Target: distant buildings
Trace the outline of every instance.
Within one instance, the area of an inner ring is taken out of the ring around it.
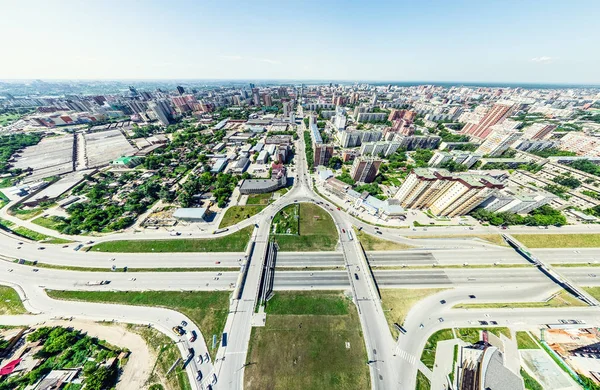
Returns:
[[[600,138],[589,136],[579,132],[569,132],[560,139],[560,149],[573,152],[580,156],[600,157]]]
[[[422,168],[415,168],[407,178],[394,197],[399,200],[402,207],[417,209],[429,209],[434,215],[454,217],[467,214],[505,185],[490,176],[467,174],[452,174],[444,170],[438,170]]]
[[[508,187],[498,191],[479,206],[491,212],[506,212],[524,214],[528,213],[542,206],[550,203],[559,197],[539,188],[520,186],[518,187]]]
[[[440,151],[436,151],[427,164],[431,167],[439,167],[448,162],[449,161],[453,161],[458,164],[464,165],[469,168],[478,161],[479,161],[482,155],[469,152],[455,151],[448,152]]]
[[[557,126],[553,124],[535,123],[533,125],[526,127],[523,131],[523,137],[530,140],[542,140],[548,138],[552,132]]]
[[[353,164],[350,174],[352,176],[353,180],[357,182],[370,183],[374,180],[378,172],[379,168],[383,161],[379,159],[361,157],[356,159]]]

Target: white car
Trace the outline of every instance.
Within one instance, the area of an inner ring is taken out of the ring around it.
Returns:
[[[196,359],[196,360],[198,364],[202,364],[204,360],[202,355],[200,354],[199,354]]]

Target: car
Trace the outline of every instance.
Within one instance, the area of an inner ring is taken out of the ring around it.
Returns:
[[[493,325],[498,325],[497,321],[490,321],[490,324]]]
[[[196,357],[196,361],[198,364],[202,364],[203,362],[203,357],[201,354]]]
[[[379,230],[379,227],[374,227],[375,230]]]
[[[356,280],[359,280],[359,277],[357,273],[354,273],[354,276]]]
[[[382,232],[378,230],[377,229],[376,233],[382,235]]]
[[[188,347],[188,356],[193,356],[194,354],[194,349],[190,347],[189,349]]]
[[[438,320],[440,322],[444,322],[444,320],[441,316]]]
[[[184,327],[188,325],[188,323],[184,320],[182,321],[181,322],[181,326]]]
[[[46,248],[44,247],[39,247],[36,249],[40,250],[44,250]]]
[[[440,300],[440,304],[445,304],[446,302],[446,300],[442,300],[444,299]]]
[[[477,297],[474,295],[469,295],[470,300],[471,299],[475,299]]]
[[[197,339],[197,335],[195,331],[193,329],[190,333],[189,341],[192,342],[193,342]]]
[[[219,261],[215,261],[215,264],[221,264],[221,262]]]
[[[217,377],[216,374],[213,373],[212,378],[212,385],[216,385],[217,381]]]
[[[13,272],[13,271],[12,267],[11,269],[8,269],[8,272]]]
[[[35,268],[31,270],[34,272],[38,272],[40,270],[36,268]]]
[[[95,242],[93,241],[89,240],[91,241],[87,241],[86,244],[87,245],[93,244]]]
[[[488,322],[486,321],[479,321],[479,324],[482,325],[488,325]]]
[[[208,352],[206,352],[204,358],[205,361],[209,363],[210,363],[210,354],[209,356]]]
[[[23,242],[18,242],[18,245],[23,245]]]
[[[203,377],[201,370],[199,370],[197,371],[197,375],[196,379],[199,381],[201,381]]]
[[[420,329],[423,329],[424,327],[425,326],[421,323],[419,326]]]
[[[469,230],[474,230],[474,228],[473,227],[469,227]]]
[[[67,248],[70,246],[68,245],[63,245],[62,248]]]
[[[173,332],[178,335],[181,336],[185,333],[182,327],[178,326],[176,326],[172,328]]]
[[[484,314],[485,317],[490,317],[490,315],[488,314]]]
[[[345,233],[346,233],[345,229],[342,229],[342,232]]]
[[[338,212],[340,209],[341,211],[340,207],[337,207]]]

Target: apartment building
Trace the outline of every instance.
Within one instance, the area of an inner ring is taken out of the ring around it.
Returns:
[[[355,160],[352,166],[351,173],[352,178],[357,182],[369,183],[373,181],[377,174],[382,161],[378,159],[368,158],[363,157],[355,159]]]
[[[600,157],[600,138],[586,135],[580,132],[570,132],[561,138],[560,143],[560,147],[561,149],[573,152],[580,156],[596,157]]]
[[[453,217],[467,214],[482,203],[500,189],[505,188],[502,183],[490,176],[484,175],[462,174],[454,175],[445,170],[439,170],[423,168],[415,168],[402,185],[395,196],[404,208],[429,209],[434,215]]]
[[[499,130],[492,132],[482,145],[477,148],[476,153],[483,155],[492,156],[498,156],[505,152],[516,140],[520,138],[521,134],[515,131],[510,131]]]
[[[492,107],[477,124],[469,123],[463,128],[462,133],[482,139],[485,139],[492,131],[491,127],[502,122],[511,115],[514,109],[514,103],[507,101],[495,103]]]
[[[541,140],[549,138],[551,136],[552,132],[557,126],[553,124],[538,123],[534,123],[534,124],[523,129],[523,134],[524,138],[531,140]]]
[[[559,197],[536,187],[524,186],[513,186],[502,189],[498,191],[481,204],[481,207],[492,212],[508,212],[513,213],[526,214],[542,206],[550,203]]]

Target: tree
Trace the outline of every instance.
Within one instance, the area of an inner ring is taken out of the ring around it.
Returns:
[[[337,156],[334,156],[330,158],[330,159],[327,166],[330,168],[336,169],[340,167],[342,164],[343,163],[342,159]]]

